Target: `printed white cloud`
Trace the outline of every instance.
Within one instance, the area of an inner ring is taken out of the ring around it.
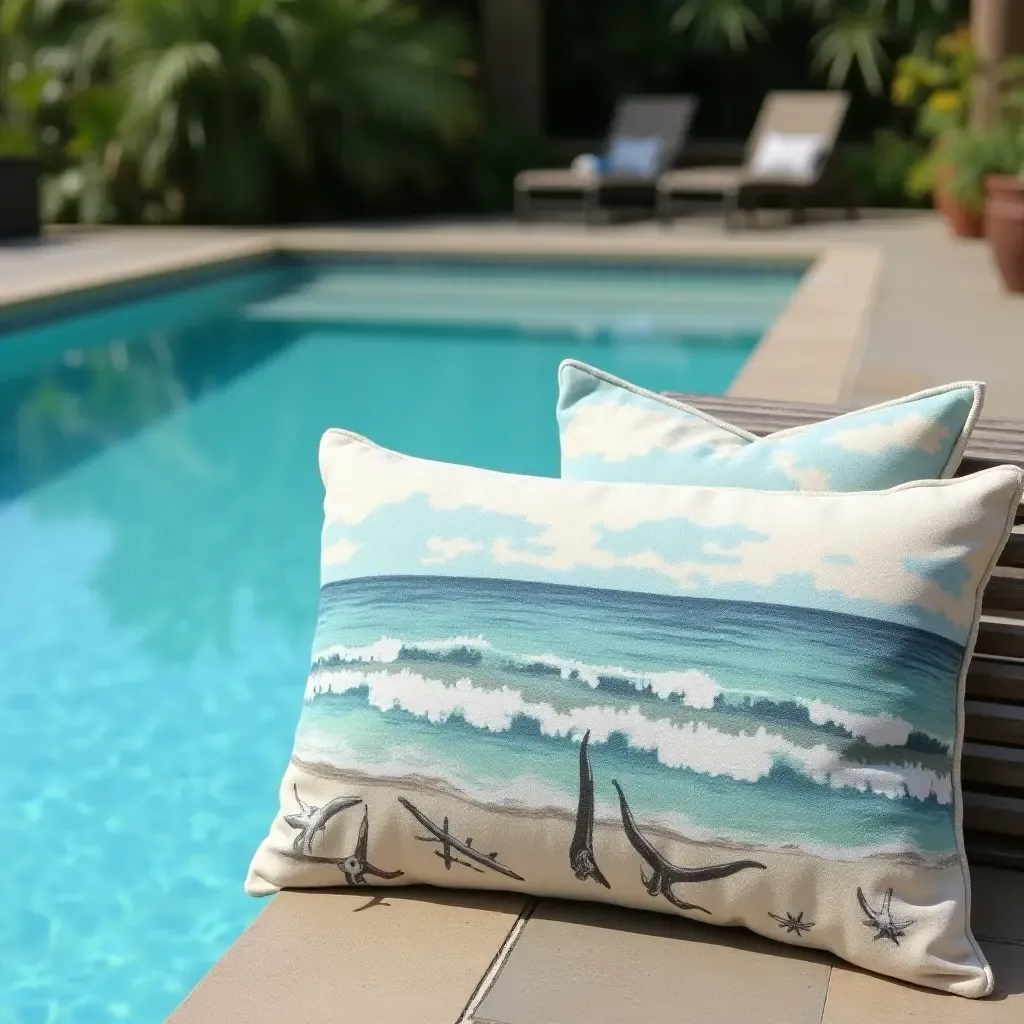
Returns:
[[[322,554],[322,560],[324,564],[340,564],[349,561],[356,552],[360,549],[361,545],[353,542],[347,538],[343,537],[324,548]]]
[[[823,469],[815,467],[803,467],[799,465],[800,457],[798,453],[791,450],[777,449],[773,454],[771,460],[771,466],[781,472],[788,478],[794,481],[799,489],[805,491],[828,491],[830,484],[829,474]]]
[[[684,416],[677,411],[664,411],[616,402],[592,402],[578,407],[564,425],[561,434],[562,455],[569,458],[591,455],[601,455],[607,462],[619,462],[646,455],[655,450],[676,451],[703,446],[712,446],[723,456],[743,450],[748,442],[696,417]]]
[[[426,565],[442,564],[463,555],[483,550],[484,545],[480,542],[474,541],[464,538],[454,538],[448,539],[432,537],[427,540],[426,544],[430,554],[422,559],[422,563]]]
[[[955,553],[971,579],[980,579],[1004,527],[1008,502],[1018,482],[1011,470],[990,470],[946,484],[896,489],[885,496],[840,494],[807,497],[794,492],[750,492],[743,489],[597,483],[517,476],[405,457],[343,434],[332,434],[323,442],[322,461],[327,488],[326,513],[332,523],[356,525],[377,509],[422,494],[434,509],[493,512],[520,518],[537,530],[527,541],[512,540],[497,527],[488,552],[498,564],[526,564],[564,574],[580,566],[610,570],[620,567],[647,568],[665,577],[665,593],[707,592],[708,583],[775,585],[782,577],[803,576],[816,589],[840,598],[866,599],[890,606],[911,603],[945,616],[961,628],[973,619],[972,587],[964,587],[965,598],[948,592],[904,566],[904,559]],[[634,551],[620,556],[602,546],[615,531],[678,519],[682,534],[704,527],[744,527],[765,537],[763,541],[743,540],[728,549],[735,561],[673,561],[671,545],[652,543],[647,549],[634,534]],[[836,564],[836,553],[850,555],[849,564]]]
[[[950,435],[950,429],[940,421],[917,412],[911,412],[889,423],[872,423],[840,430],[822,439],[822,444],[834,444],[848,451],[869,454],[878,454],[891,447],[900,447],[919,450],[931,454],[937,454]]]

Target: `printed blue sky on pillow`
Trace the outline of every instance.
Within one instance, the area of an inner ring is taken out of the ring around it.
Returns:
[[[960,382],[762,438],[691,407],[633,385],[580,362],[566,360],[559,369],[558,423],[560,432],[562,478],[570,479],[746,487],[767,490],[852,491],[884,489],[914,480],[949,477],[955,472],[983,403],[984,385],[977,382]]]

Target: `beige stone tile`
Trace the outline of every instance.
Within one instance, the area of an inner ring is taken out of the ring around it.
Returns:
[[[970,1000],[893,981],[846,966],[833,968],[821,1024],[961,1024],[1019,1024],[1024,1018],[1024,946],[995,943],[982,943],[993,969],[996,981],[996,992],[985,1000]]]
[[[772,943],[742,930],[697,924],[664,915],[621,910],[601,905],[543,901],[526,925],[497,979],[474,1013],[473,1021],[491,1024],[761,1024],[819,1024],[832,958]]]
[[[206,265],[214,265],[270,252],[269,234],[209,229],[133,229],[124,230],[63,233],[33,245],[0,247],[0,306],[19,304]]]
[[[421,888],[350,892],[286,892],[279,894],[169,1019],[172,1024],[291,1024],[320,1021],[359,1024],[454,1024],[527,901],[518,895]]]
[[[1024,872],[992,867],[977,866],[971,869],[972,893],[972,929],[977,937],[982,940],[1008,941],[1024,943]]]

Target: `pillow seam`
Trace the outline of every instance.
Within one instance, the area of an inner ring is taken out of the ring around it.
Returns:
[[[973,934],[971,922],[972,887],[963,834],[963,803],[961,765],[965,728],[965,702],[966,678],[973,656],[980,625],[984,592],[1012,531],[1024,488],[1024,479],[1020,478],[1009,506],[1001,537],[996,545],[976,590],[973,625],[964,648],[955,694],[956,726],[952,769],[954,802],[954,833],[957,849],[957,856],[965,892],[964,923],[965,936],[987,978],[986,997],[994,990],[994,979],[991,966]]]
[[[961,477],[929,478],[909,481],[887,488],[853,491],[775,491],[756,488],[740,488],[717,484],[699,484],[657,483],[630,481],[597,481],[569,478],[537,476],[529,474],[507,473],[497,470],[411,455],[387,448],[353,431],[342,428],[331,427],[326,430],[321,441],[330,435],[346,437],[368,447],[405,460],[416,461],[506,476],[510,476],[533,480],[558,481],[573,486],[582,485],[610,487],[667,487],[706,491],[723,490],[737,490],[752,491],[769,495],[799,495],[805,498],[834,498],[842,496],[880,495],[912,489],[961,485],[966,480],[983,473],[1002,472],[1009,471],[1017,477],[1018,490],[1024,478],[1024,469],[1010,463],[995,465]]]
[[[802,432],[821,423],[833,423],[846,418],[896,407],[961,389],[969,389],[973,394],[971,408],[940,474],[940,479],[953,475],[961,462],[971,435],[983,408],[985,393],[985,383],[976,381],[957,381],[856,410],[850,410],[814,423],[794,426],[762,436],[754,434],[691,405],[639,386],[577,360],[564,360],[559,369],[559,381],[563,367],[570,366],[606,383],[696,417],[752,443],[764,440],[777,439],[791,433]]]

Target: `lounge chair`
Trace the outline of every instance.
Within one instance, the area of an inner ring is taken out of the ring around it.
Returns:
[[[662,174],[673,167],[686,141],[699,101],[692,95],[624,97],[617,105],[605,148],[606,157],[614,161],[617,149],[621,156],[651,156],[649,169],[643,170],[608,170],[587,174],[570,169],[530,170],[519,173],[514,182],[515,213],[520,220],[530,219],[535,212],[537,196],[554,197],[562,207],[568,199],[573,205],[579,203],[585,220],[591,221],[607,201],[619,203],[636,199],[648,205],[653,203],[655,183]],[[631,147],[646,150],[646,154],[622,152]],[[650,147],[643,146],[653,140],[661,140]],[[639,168],[643,159],[631,161]]]
[[[766,197],[782,200],[789,205],[794,221],[802,219],[809,199],[821,195],[834,185],[835,147],[849,103],[849,95],[844,92],[772,92],[766,96],[746,146],[742,165],[698,167],[667,171],[657,181],[657,214],[664,223],[672,223],[677,208],[676,199],[682,196],[721,196],[727,227],[736,211],[756,209]],[[852,217],[855,212],[852,206],[846,205],[847,215]]]

